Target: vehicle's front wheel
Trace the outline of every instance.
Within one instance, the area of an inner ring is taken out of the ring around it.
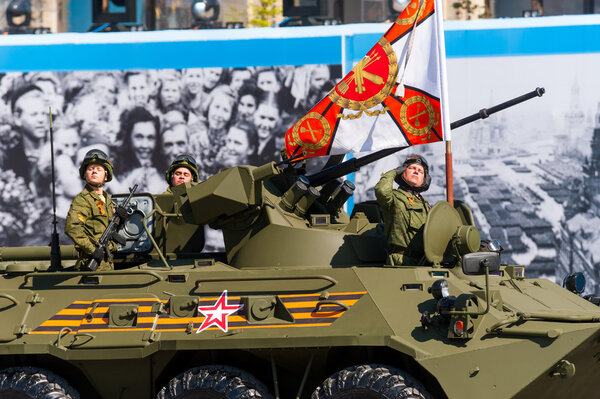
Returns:
[[[163,387],[157,395],[157,399],[191,399],[195,398],[210,399],[272,399],[266,387],[252,375],[244,371],[232,367],[214,365],[210,366],[197,367],[186,371],[171,379],[167,385]]]
[[[367,364],[350,367],[337,372],[327,379],[313,392],[311,399],[431,399],[432,397],[425,389],[419,381],[404,371],[388,366]]]
[[[79,399],[79,395],[77,391],[70,386],[65,380],[49,371],[43,369],[30,367],[14,367],[0,370],[0,399]]]

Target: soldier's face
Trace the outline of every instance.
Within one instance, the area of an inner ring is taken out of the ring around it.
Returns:
[[[403,174],[404,180],[408,183],[414,187],[419,187],[423,185],[425,173],[424,168],[420,165],[415,163],[409,165]]]
[[[188,168],[184,167],[178,167],[173,173],[171,180],[171,184],[172,186],[176,186],[184,183],[188,183],[192,181],[192,174],[190,170]]]
[[[96,186],[102,184],[106,179],[106,171],[102,165],[94,163],[90,163],[87,167],[84,175],[86,182],[92,185]]]

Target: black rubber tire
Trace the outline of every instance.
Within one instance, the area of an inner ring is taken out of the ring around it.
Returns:
[[[347,368],[337,372],[327,379],[313,392],[311,399],[433,399],[419,381],[404,371],[386,365],[365,364]]]
[[[182,373],[171,379],[167,385],[163,387],[157,395],[157,399],[193,399],[197,398],[208,399],[272,399],[266,386],[249,373],[233,367],[213,365],[199,367],[193,368]]]
[[[0,370],[0,399],[79,399],[79,395],[77,391],[68,384],[67,381],[47,370],[30,367],[14,367]]]

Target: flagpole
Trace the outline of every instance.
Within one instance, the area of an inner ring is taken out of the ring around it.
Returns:
[[[452,156],[451,147],[451,133],[449,113],[449,108],[447,84],[446,65],[445,38],[443,24],[443,5],[442,0],[435,0],[435,12],[438,36],[438,57],[440,61],[441,87],[441,92],[440,105],[441,107],[443,131],[445,143],[446,180],[447,196],[447,200],[452,206],[454,205],[453,186]]]

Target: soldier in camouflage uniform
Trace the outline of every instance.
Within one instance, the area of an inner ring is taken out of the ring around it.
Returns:
[[[166,181],[170,185],[164,193],[172,193],[172,187],[185,183],[191,183],[189,182],[197,183],[199,179],[197,164],[195,160],[191,155],[183,154],[176,157],[167,170],[165,176]]]
[[[74,242],[75,246],[79,253],[79,257],[76,264],[77,270],[84,270],[88,262],[92,259],[96,259],[99,263],[98,270],[114,270],[111,253],[117,249],[116,243],[111,241],[107,247],[100,246],[98,241],[108,225],[115,211],[123,222],[127,217],[127,211],[121,207],[115,208],[113,202],[107,192],[103,190],[104,183],[112,180],[113,174],[113,167],[111,162],[103,151],[94,149],[87,152],[79,169],[80,177],[86,181],[86,186],[73,200],[67,216],[65,232]]]
[[[384,173],[375,187],[375,192],[377,200],[382,209],[385,226],[385,234],[390,247],[390,252],[386,263],[393,266],[410,265],[421,265],[424,257],[423,240],[423,229],[431,206],[421,194],[429,188],[431,178],[429,174],[427,162],[422,156],[414,154],[407,157],[402,166]],[[393,189],[394,180],[399,185],[398,189]]]

